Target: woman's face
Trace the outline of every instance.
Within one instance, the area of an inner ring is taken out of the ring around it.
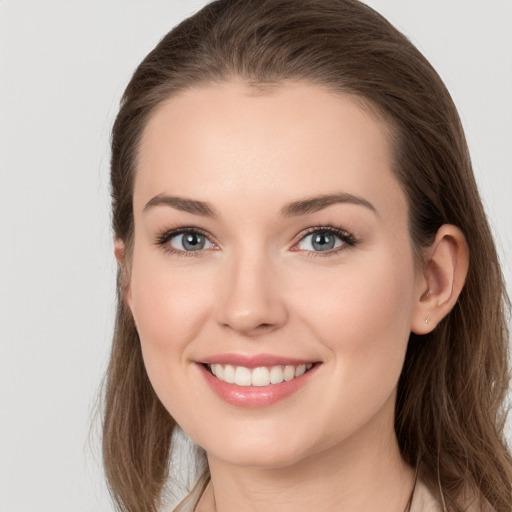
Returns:
[[[416,303],[424,291],[424,281],[413,260],[405,196],[392,172],[392,158],[386,125],[361,108],[353,98],[303,83],[284,84],[262,91],[234,82],[195,88],[174,96],[159,108],[149,122],[142,138],[134,191],[135,234],[127,298],[137,326],[149,379],[163,404],[190,437],[207,450],[210,457],[236,464],[264,467],[283,467],[328,450],[344,449],[379,438],[392,439],[395,396]]]

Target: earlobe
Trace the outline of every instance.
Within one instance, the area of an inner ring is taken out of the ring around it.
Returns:
[[[455,304],[465,283],[469,262],[469,252],[464,235],[460,229],[452,225],[443,225],[438,231],[434,242],[431,247],[427,250],[424,267],[424,273],[417,294],[418,298],[413,313],[411,331],[417,334],[425,334],[431,332],[440,321],[448,314]]]
[[[120,268],[124,265],[125,261],[125,245],[124,243],[121,239],[117,238],[114,241],[114,254]]]
[[[131,310],[131,286],[130,281],[129,268],[127,258],[125,242],[118,238],[114,239],[114,253],[118,264],[120,284],[121,284],[124,293],[124,297]]]

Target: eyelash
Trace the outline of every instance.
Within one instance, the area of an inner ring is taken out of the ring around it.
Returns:
[[[298,239],[294,244],[291,250],[294,252],[303,252],[309,257],[328,257],[355,246],[359,243],[358,239],[346,231],[332,226],[318,226],[309,228],[298,235]],[[216,247],[217,245],[209,234],[198,228],[188,227],[169,230],[164,232],[156,237],[155,244],[161,247],[166,254],[170,254],[182,257],[200,257],[205,249],[194,251],[187,251],[174,249],[169,243],[170,240],[180,235],[189,234],[197,234],[203,236],[212,244]],[[329,233],[334,235],[340,239],[343,244],[339,247],[324,251],[317,251],[294,249],[300,242],[313,233]]]

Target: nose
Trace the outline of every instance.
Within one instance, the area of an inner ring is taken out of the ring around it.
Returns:
[[[283,326],[287,321],[288,313],[280,285],[280,279],[276,267],[271,261],[260,254],[246,257],[239,257],[225,262],[225,267],[220,274],[220,279],[217,309],[217,320],[222,326],[245,336],[252,337],[271,332]]]

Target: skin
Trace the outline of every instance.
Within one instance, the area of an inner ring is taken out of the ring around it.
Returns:
[[[396,389],[410,332],[427,333],[450,310],[463,284],[468,261],[462,234],[452,226],[443,226],[433,246],[425,251],[426,265],[415,262],[409,235],[406,197],[392,172],[393,160],[387,125],[347,95],[335,94],[305,83],[284,83],[262,94],[237,81],[191,89],[168,99],[152,116],[143,134],[134,189],[135,238],[129,261],[121,241],[116,242],[116,257],[127,270],[126,296],[138,329],[148,375],[162,403],[190,437],[207,451],[212,480],[197,509],[201,511],[315,511],[349,510],[394,512],[403,510],[411,493],[414,471],[401,460],[393,428]],[[263,353],[321,362],[302,389],[273,405],[251,409],[226,404],[206,384],[197,362],[224,353],[251,355]],[[338,202],[313,212],[290,216],[281,215],[289,203],[331,194],[350,194],[372,205]],[[307,229],[330,226],[344,230],[355,240],[354,246],[338,240],[339,247],[319,254],[308,244]],[[209,241],[203,250],[186,254],[178,236],[162,245],[156,242],[163,233],[186,226],[206,232]],[[217,215],[207,216],[166,204],[147,205],[154,197],[180,197],[208,203]]]

